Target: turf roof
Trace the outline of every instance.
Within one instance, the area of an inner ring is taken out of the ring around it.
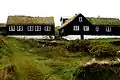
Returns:
[[[120,25],[120,20],[116,18],[98,18],[90,17],[86,17],[88,18],[86,19],[94,25]]]
[[[120,20],[116,18],[104,18],[98,17],[100,18],[90,17],[86,17],[88,21],[94,25],[120,25]],[[78,17],[79,13],[78,15],[76,15],[71,18],[67,20],[66,20],[64,24],[62,24],[60,28],[64,27],[71,22],[77,17]]]
[[[8,16],[7,23],[8,24],[41,24],[50,25],[54,25],[54,17],[38,17],[24,16]]]
[[[6,24],[4,23],[0,23],[0,27],[6,27]]]

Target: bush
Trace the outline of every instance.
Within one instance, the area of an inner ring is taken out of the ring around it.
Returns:
[[[16,66],[12,64],[10,64],[6,65],[2,70],[1,68],[0,75],[0,80],[17,80],[18,78],[16,67]]]
[[[4,56],[9,56],[13,53],[10,48],[4,41],[5,40],[0,39],[0,58],[2,58]]]
[[[119,80],[120,78],[120,72],[119,74],[120,70],[120,63],[112,64],[107,64],[103,63],[105,64],[93,63],[85,66],[83,66],[78,68],[73,74],[73,80]]]
[[[25,78],[23,79],[28,80],[44,80],[46,76],[37,68],[31,65],[27,65],[25,68]]]
[[[70,42],[66,45],[66,49],[69,51],[74,52],[88,52],[88,47],[90,43],[90,41],[88,40],[75,40]]]
[[[109,42],[109,43],[113,45],[120,46],[120,41],[113,41]]]
[[[26,39],[28,40],[24,40],[24,43],[28,45],[30,49],[31,48],[36,47],[40,47],[42,45],[39,45],[38,41],[37,41],[33,39]]]
[[[94,56],[95,57],[102,58],[111,57],[118,56],[117,51],[117,49],[111,45],[107,44],[98,44],[96,45],[92,46],[94,45],[90,46],[89,47],[89,51],[90,55]]]

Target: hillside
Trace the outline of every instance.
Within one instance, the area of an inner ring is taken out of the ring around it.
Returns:
[[[56,41],[60,43],[56,45],[55,44],[43,43],[42,40],[37,41],[35,40],[30,39],[30,40],[19,39],[3,37],[0,37],[0,80],[72,80],[73,76],[73,74],[78,67],[83,65],[89,61],[91,61],[93,57],[95,57],[101,60],[100,56],[93,56],[86,54],[85,50],[77,49],[77,47],[75,47],[79,45],[74,46],[74,45],[71,41],[71,43],[64,41]],[[102,60],[111,60],[111,58],[102,58]],[[113,45],[115,47],[118,49],[120,49],[118,45],[117,47]],[[83,44],[84,48],[87,43],[85,42],[84,42],[86,44]],[[92,51],[95,49],[91,49],[91,54],[93,54]],[[75,41],[79,44],[80,42]],[[106,42],[105,40],[105,43],[107,46]],[[106,45],[105,48],[107,48]],[[72,50],[73,48],[75,50]],[[80,45],[79,48],[81,47]],[[83,52],[83,51],[84,51],[84,55]],[[106,54],[108,55],[107,52]],[[75,42],[74,40],[73,42]],[[111,47],[110,49],[112,49]],[[69,50],[70,48],[71,50]],[[107,50],[109,50],[108,48]],[[101,55],[100,53],[99,55]],[[94,40],[93,41],[94,43]],[[113,51],[114,53],[114,50]]]

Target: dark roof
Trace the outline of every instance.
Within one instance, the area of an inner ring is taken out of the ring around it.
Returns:
[[[117,18],[105,18],[97,17],[99,18],[91,17],[86,17],[88,21],[92,23],[94,25],[120,25],[120,20]],[[80,14],[76,15],[71,18],[67,20],[66,20],[64,24],[62,24],[60,28],[64,27],[65,26],[74,20],[74,19]]]
[[[0,27],[6,27],[6,24],[4,23],[0,23]]]
[[[38,17],[24,16],[20,16],[16,15],[18,16],[8,16],[7,23],[8,24],[43,24],[54,25],[54,17]]]

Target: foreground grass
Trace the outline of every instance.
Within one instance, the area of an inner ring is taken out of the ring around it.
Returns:
[[[4,49],[6,53],[6,55],[2,55],[1,59],[0,60],[0,69],[3,69],[5,65],[11,64],[16,66],[16,73],[17,75],[16,80],[72,80],[73,76],[73,72],[80,66],[81,66],[90,60],[91,60],[91,57],[89,56],[84,56],[80,55],[80,52],[76,53],[68,52],[62,45],[58,46],[43,46],[42,44],[38,44],[36,41],[32,40],[23,40],[12,38],[2,37],[1,39],[2,39],[7,47],[8,48],[1,47],[2,51]],[[112,41],[110,40],[106,40],[100,39],[102,40],[95,40],[99,42],[100,41],[106,42],[107,41]],[[61,43],[62,43],[62,41],[58,41]],[[65,42],[63,43],[69,43],[67,42],[63,41]],[[1,52],[0,52],[1,55],[3,53]],[[14,80],[16,79],[12,79],[10,80]],[[95,41],[93,40],[92,40],[93,42]]]
[[[43,47],[39,46],[39,48],[33,47],[32,47],[27,44],[22,40],[20,40],[13,38],[3,38],[3,40],[8,47],[9,47],[12,52],[13,53],[9,56],[4,56],[0,59],[1,65],[1,69],[5,66],[9,64],[12,64],[16,66],[17,78],[17,80],[72,80],[72,76],[73,72],[77,69],[78,66],[83,64],[89,60],[90,60],[90,57],[86,56],[87,57],[76,56],[80,53],[77,54],[77,52],[75,55],[72,53],[69,54],[65,49],[60,46],[56,47],[49,46]]]

